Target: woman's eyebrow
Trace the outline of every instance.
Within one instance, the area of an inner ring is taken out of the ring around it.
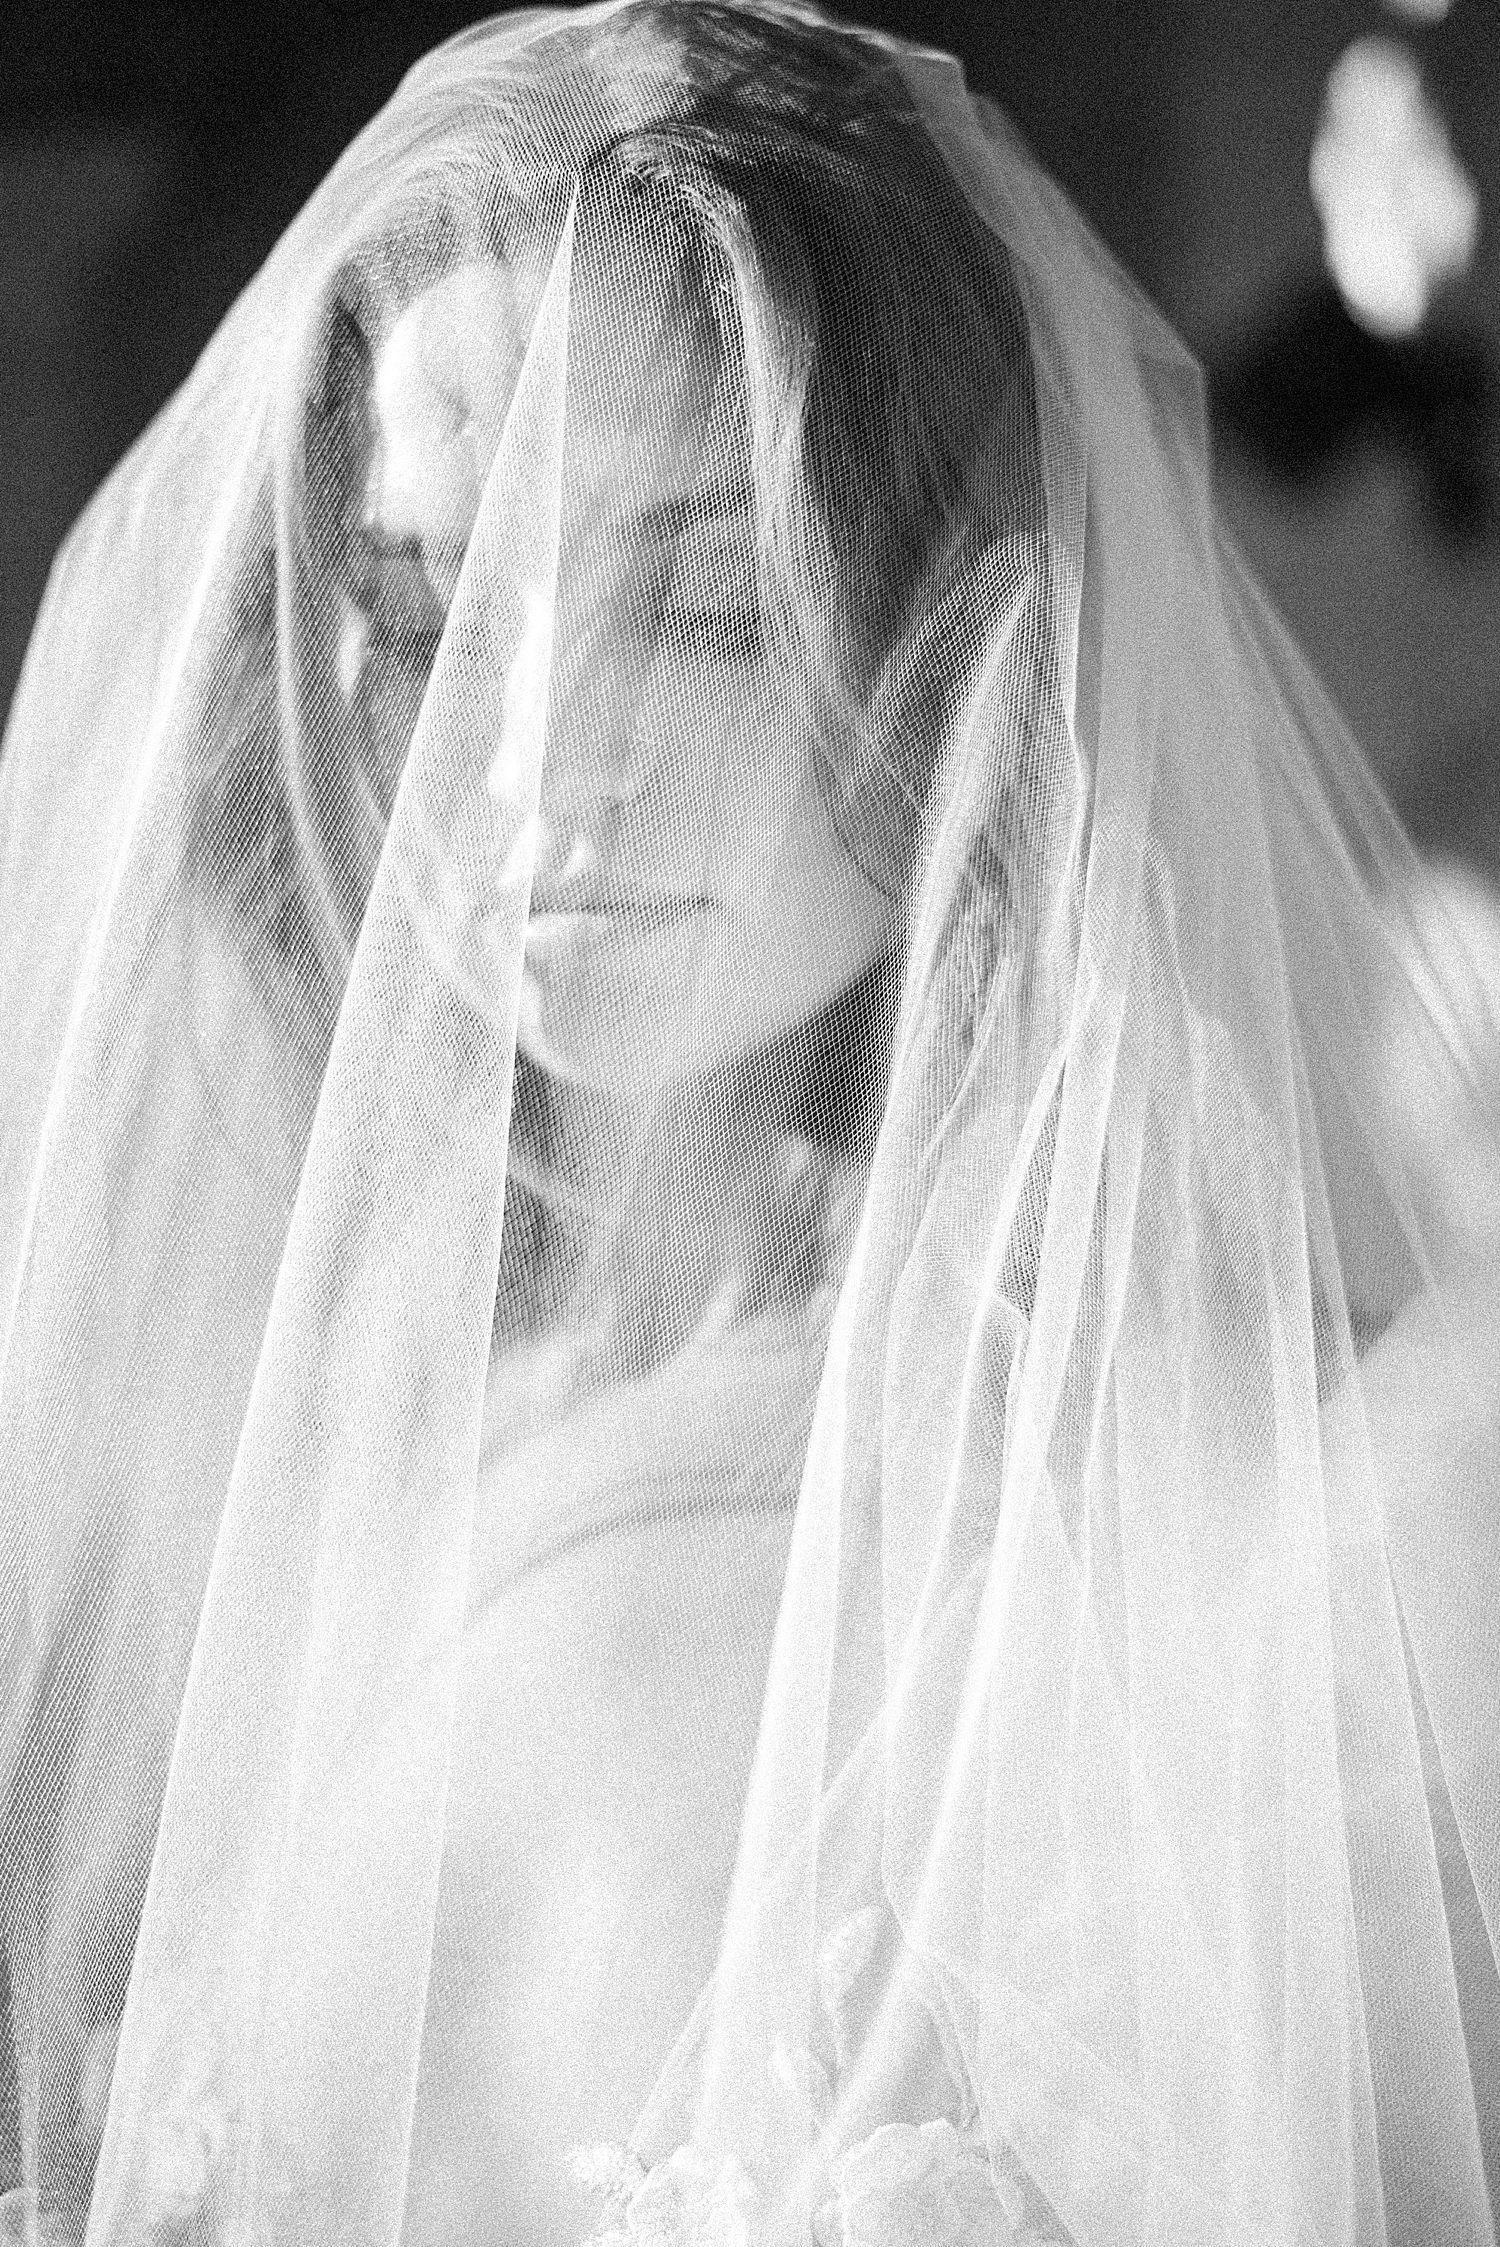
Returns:
[[[648,540],[663,541],[674,539],[689,529],[743,512],[753,496],[749,479],[743,477],[705,487],[701,490],[654,503],[642,510],[636,519],[637,530]]]

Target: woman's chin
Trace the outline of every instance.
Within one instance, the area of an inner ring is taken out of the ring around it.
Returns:
[[[523,975],[517,1046],[533,1065],[549,1076],[631,1106],[659,1098],[669,1087],[710,1072],[739,1056],[739,1042],[726,1037],[724,1021],[685,1020],[667,1004],[611,1009],[585,1000],[562,1007],[550,1006],[534,977]]]

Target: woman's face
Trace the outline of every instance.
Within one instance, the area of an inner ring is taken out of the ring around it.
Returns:
[[[850,859],[829,818],[807,692],[774,659],[762,635],[746,440],[705,324],[687,313],[661,260],[638,254],[575,274],[568,348],[562,547],[541,800],[542,828],[527,940],[520,1027],[521,1044],[541,1067],[604,1091],[627,1092],[716,1066],[809,1018],[872,963],[889,938],[893,908]],[[542,275],[486,263],[464,266],[410,302],[377,352],[366,523],[379,556],[377,593],[344,668],[394,769],[409,740],[516,375]]]

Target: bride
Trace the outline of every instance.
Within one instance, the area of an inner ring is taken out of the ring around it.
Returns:
[[[347,153],[59,557],[0,758],[0,1435],[4,1625],[0,2237],[48,2241],[811,2243],[1492,2241],[1500,2177],[1497,1821],[1500,1140],[1489,1035],[1410,847],[1214,520],[1196,369],[952,62],[778,0],[607,0],[495,19],[432,55]]]

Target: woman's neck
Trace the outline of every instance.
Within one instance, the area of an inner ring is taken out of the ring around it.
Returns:
[[[787,1187],[790,1118],[767,1093],[764,1080],[735,1082],[728,1071],[711,1080],[682,1081],[664,1088],[659,1099],[624,1109],[594,1089],[548,1081],[537,1088],[540,1132],[533,1159],[519,1146],[520,1166],[537,1177],[541,1197],[574,1239],[576,1259],[572,1306],[590,1324],[597,1313],[628,1347],[652,1354],[721,1313],[729,1316],[763,1260]]]

